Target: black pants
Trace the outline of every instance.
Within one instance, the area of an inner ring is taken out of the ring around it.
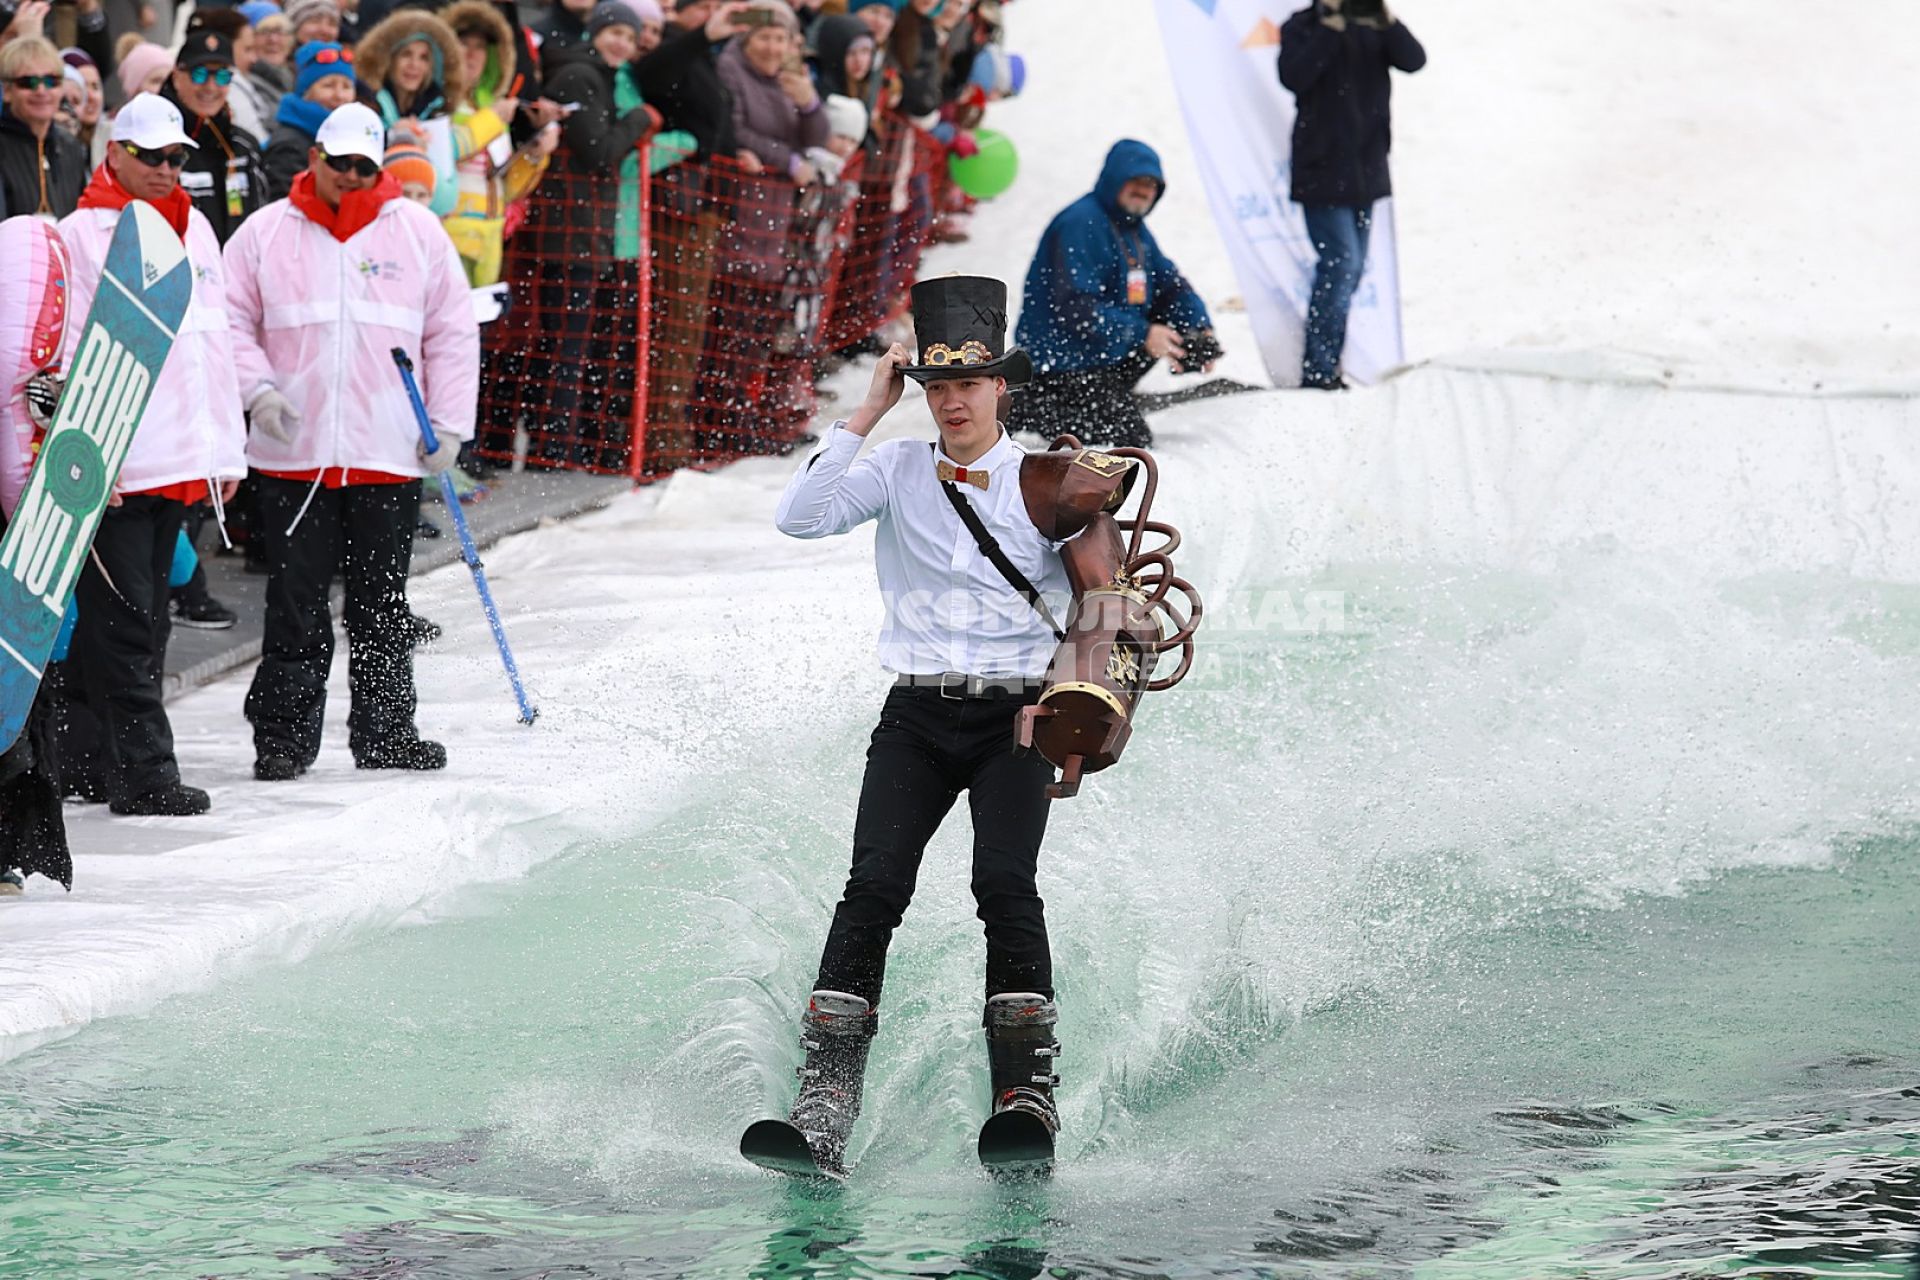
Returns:
[[[1053,770],[1038,753],[1015,754],[1013,739],[1018,699],[952,701],[935,688],[896,688],[890,692],[870,744],[855,829],[851,872],[825,945],[816,987],[859,995],[876,1005],[882,989],[887,949],[912,897],[923,852],[962,790],[968,791],[975,836],[971,887],[987,941],[986,995],[1031,991],[1052,997],[1052,975],[1043,904],[1036,887],[1036,867],[1050,803],[1044,792]]]
[[[1083,370],[1036,372],[1023,391],[1013,396],[1008,425],[1011,430],[1034,432],[1050,439],[1069,432],[1088,445],[1101,444],[1123,447],[1151,448],[1152,435],[1142,411],[1133,397],[1133,387],[1152,369],[1155,359],[1142,348],[1117,364]]]
[[[125,801],[180,781],[172,734],[162,699],[163,662],[170,633],[168,578],[185,509],[183,502],[151,495],[134,495],[105,511],[76,587],[77,617],[71,650],[88,706],[101,727],[107,798]]]
[[[244,704],[258,755],[281,755],[310,766],[320,747],[334,637],[328,599],[330,583],[337,569],[346,583],[344,621],[349,643],[349,745],[356,758],[413,740],[416,703],[406,589],[421,487],[416,483],[354,485],[314,491],[306,513],[288,534],[312,485],[262,476],[259,481],[259,509],[269,565],[263,655]]]

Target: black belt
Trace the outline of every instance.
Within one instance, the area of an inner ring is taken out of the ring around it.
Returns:
[[[918,688],[937,689],[942,697],[952,700],[991,700],[1007,698],[1027,698],[1036,694],[1043,686],[1044,680],[1014,676],[1004,677],[981,677],[952,672],[931,674],[900,674],[895,681],[895,688]]]

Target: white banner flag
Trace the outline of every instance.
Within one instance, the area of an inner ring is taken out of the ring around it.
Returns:
[[[1279,25],[1303,6],[1299,0],[1156,0],[1167,55],[1209,203],[1234,266],[1267,371],[1276,386],[1299,386],[1304,342],[1304,324],[1317,255],[1307,234],[1302,208],[1289,199],[1295,99],[1278,81]],[[1368,384],[1404,362],[1392,200],[1375,204],[1366,271],[1352,303],[1343,362],[1345,374]]]

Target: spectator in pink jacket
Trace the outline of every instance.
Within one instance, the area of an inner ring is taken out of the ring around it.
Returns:
[[[192,143],[176,105],[154,94],[140,94],[115,116],[106,159],[59,230],[71,258],[69,315],[84,318],[92,306],[115,227],[128,203],[138,198],[156,207],[182,239],[195,275],[191,301],[119,474],[115,498],[102,520],[74,595],[79,614],[70,653],[89,707],[102,726],[107,798],[114,814],[189,816],[210,808],[208,792],[182,784],[160,684],[169,629],[169,571],[187,507],[210,499],[218,517],[245,472],[244,431],[228,322],[221,251],[213,229],[178,183]],[[84,325],[67,326],[63,367],[70,369]]]
[[[320,748],[333,639],[327,587],[337,567],[344,573],[350,681],[349,745],[357,767],[429,770],[445,767],[446,750],[418,735],[406,585],[423,475],[444,472],[473,431],[480,345],[463,265],[438,220],[382,171],[386,133],[377,113],[351,102],[328,115],[290,195],[250,217],[226,248],[233,336],[241,392],[252,416],[247,460],[261,473],[260,505],[269,568],[263,656],[245,703],[256,749],[256,779],[290,781],[312,765]],[[391,354],[398,346],[413,359],[440,448],[427,455]]]

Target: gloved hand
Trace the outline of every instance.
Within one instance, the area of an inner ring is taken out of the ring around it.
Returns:
[[[416,451],[429,475],[440,475],[454,465],[460,448],[460,442],[444,432],[436,431],[438,447],[430,452],[426,448],[424,439],[417,444]]]
[[[291,444],[295,434],[303,423],[303,415],[279,391],[270,385],[261,388],[248,403],[247,408],[251,426],[278,443]]]
[[[1345,0],[1319,0],[1318,14],[1320,25],[1337,33],[1343,33],[1346,27],[1346,20],[1341,11]]]
[[[30,377],[25,385],[24,393],[29,419],[36,428],[43,432],[50,429],[64,386],[63,378],[49,370],[41,370]]]

